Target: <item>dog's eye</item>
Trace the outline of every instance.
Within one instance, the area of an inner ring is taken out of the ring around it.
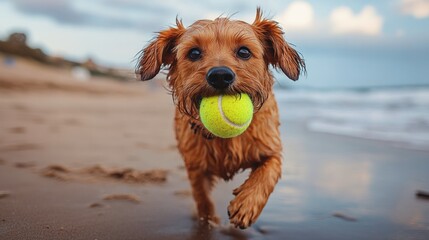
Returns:
[[[237,54],[238,57],[245,60],[249,59],[251,57],[251,53],[249,49],[246,47],[242,47],[238,49]]]
[[[201,58],[201,50],[197,48],[195,48],[191,49],[188,53],[188,58],[193,61],[195,61]]]

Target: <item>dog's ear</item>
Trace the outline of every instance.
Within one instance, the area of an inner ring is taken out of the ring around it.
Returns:
[[[160,70],[162,66],[170,65],[174,60],[175,57],[174,48],[176,45],[177,40],[184,31],[185,29],[182,22],[176,19],[176,27],[170,27],[169,29],[159,32],[157,36],[147,47],[143,49],[138,64],[137,68],[137,72],[140,76],[142,81],[149,80],[156,76]]]
[[[283,32],[279,24],[275,21],[263,18],[261,9],[257,8],[256,16],[254,21],[252,25],[256,34],[261,41],[264,46],[264,57],[267,62],[276,68],[280,68],[290,79],[294,80],[298,80],[301,71],[305,71],[305,63],[298,52],[288,45],[288,44],[283,37]]]

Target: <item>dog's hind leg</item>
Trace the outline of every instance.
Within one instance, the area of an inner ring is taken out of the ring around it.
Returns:
[[[193,197],[196,203],[198,214],[199,219],[203,221],[212,221],[217,224],[220,222],[219,218],[217,217],[215,212],[215,208],[210,196],[210,193],[214,183],[214,177],[207,173],[200,170],[188,169],[188,176],[192,187],[192,191]]]
[[[236,197],[231,201],[228,210],[230,221],[235,227],[246,228],[255,222],[265,205],[278,180],[281,176],[281,158],[278,156],[274,156],[268,158],[257,167],[254,168],[249,177],[242,185],[233,191],[233,193]]]

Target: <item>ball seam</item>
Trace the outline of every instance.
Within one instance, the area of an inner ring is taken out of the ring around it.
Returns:
[[[222,99],[223,95],[220,95],[218,98],[218,108],[220,112],[220,114],[223,120],[228,124],[234,126],[232,127],[240,128],[245,127],[251,120],[251,119],[246,122],[242,124],[238,124],[233,122],[224,114],[222,106]]]

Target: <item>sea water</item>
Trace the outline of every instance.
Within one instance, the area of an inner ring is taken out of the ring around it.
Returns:
[[[379,140],[388,141],[398,145],[425,150],[429,150],[429,86],[416,86],[411,87],[365,88],[329,90],[311,89],[276,89],[276,98],[279,104],[280,114],[283,121],[296,121],[304,122],[307,128],[312,131]]]

